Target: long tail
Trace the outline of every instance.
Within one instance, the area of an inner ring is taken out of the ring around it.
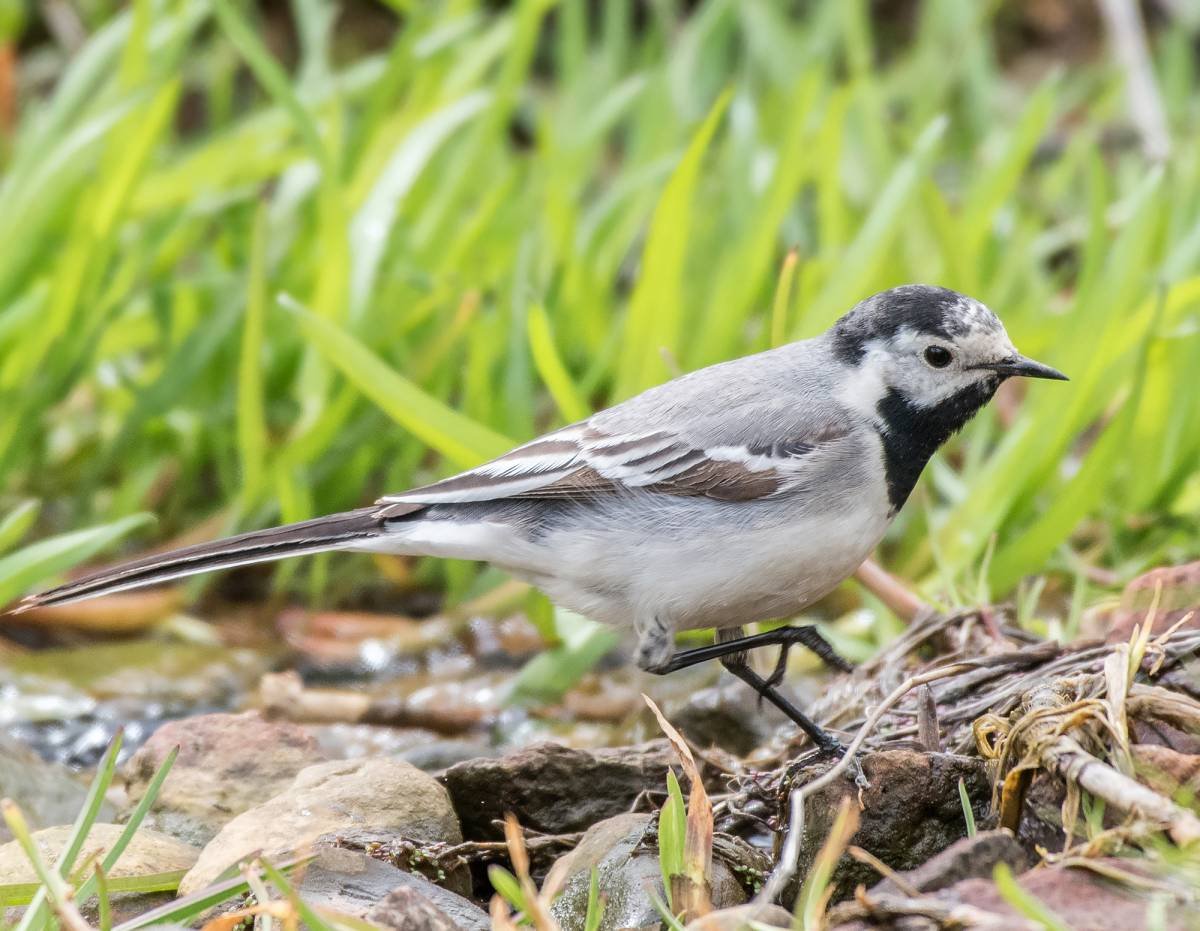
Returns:
[[[384,522],[397,516],[395,508],[373,506],[273,528],[250,532],[224,539],[191,546],[139,559],[91,574],[46,591],[27,596],[10,612],[15,614],[37,607],[65,604],[97,596],[150,585],[205,572],[342,548],[377,537],[384,532]]]

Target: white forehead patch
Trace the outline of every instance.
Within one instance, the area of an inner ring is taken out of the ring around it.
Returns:
[[[965,331],[977,330],[998,331],[1003,331],[1003,326],[996,315],[982,303],[964,295],[960,295],[959,299],[954,306],[955,316]]]

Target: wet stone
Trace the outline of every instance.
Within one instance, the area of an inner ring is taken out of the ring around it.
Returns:
[[[402,873],[402,884],[393,890],[367,913],[366,920],[377,926],[398,931],[485,931],[490,927],[490,920],[483,910],[468,900],[416,876]]]
[[[461,763],[482,759],[494,758],[497,754],[497,750],[482,742],[463,740],[442,740],[412,748],[401,754],[400,758],[426,772],[437,773]]]

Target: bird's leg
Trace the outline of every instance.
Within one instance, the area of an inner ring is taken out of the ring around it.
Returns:
[[[809,718],[793,704],[774,686],[760,676],[748,665],[743,654],[736,655],[720,658],[721,664],[731,673],[744,681],[760,696],[773,704],[806,733],[815,746],[824,753],[839,754],[843,751],[842,743]]]
[[[768,683],[777,685],[781,670],[781,664],[786,660],[786,650],[796,643],[807,647],[828,665],[840,671],[848,672],[853,670],[853,666],[836,652],[814,626],[785,626],[761,633],[732,639],[724,639],[719,634],[717,642],[711,645],[678,652],[671,656],[661,672],[669,672],[688,667],[710,660],[723,658],[762,646],[779,645],[784,651]]]
[[[851,665],[835,651],[813,626],[785,627],[750,636],[739,636],[740,628],[728,632],[718,631],[718,641],[712,645],[676,652],[664,661],[643,665],[639,659],[650,652],[647,634],[641,631],[642,637],[638,650],[639,665],[648,671],[658,674],[665,674],[715,659],[733,674],[749,685],[760,697],[772,703],[808,735],[815,745],[824,752],[833,753],[841,752],[841,744],[793,705],[777,688],[782,677],[781,666],[787,655],[782,656],[770,679],[764,679],[748,665],[746,651],[761,646],[778,645],[786,652],[787,648],[798,643],[808,647],[828,664],[842,671],[851,671]],[[731,633],[735,639],[728,639]]]

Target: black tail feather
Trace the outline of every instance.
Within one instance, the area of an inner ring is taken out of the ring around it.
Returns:
[[[64,604],[92,597],[155,584],[204,572],[335,549],[378,536],[383,530],[386,509],[374,506],[243,534],[149,556],[88,575],[43,592],[26,596],[10,613],[19,613],[32,608]]]

